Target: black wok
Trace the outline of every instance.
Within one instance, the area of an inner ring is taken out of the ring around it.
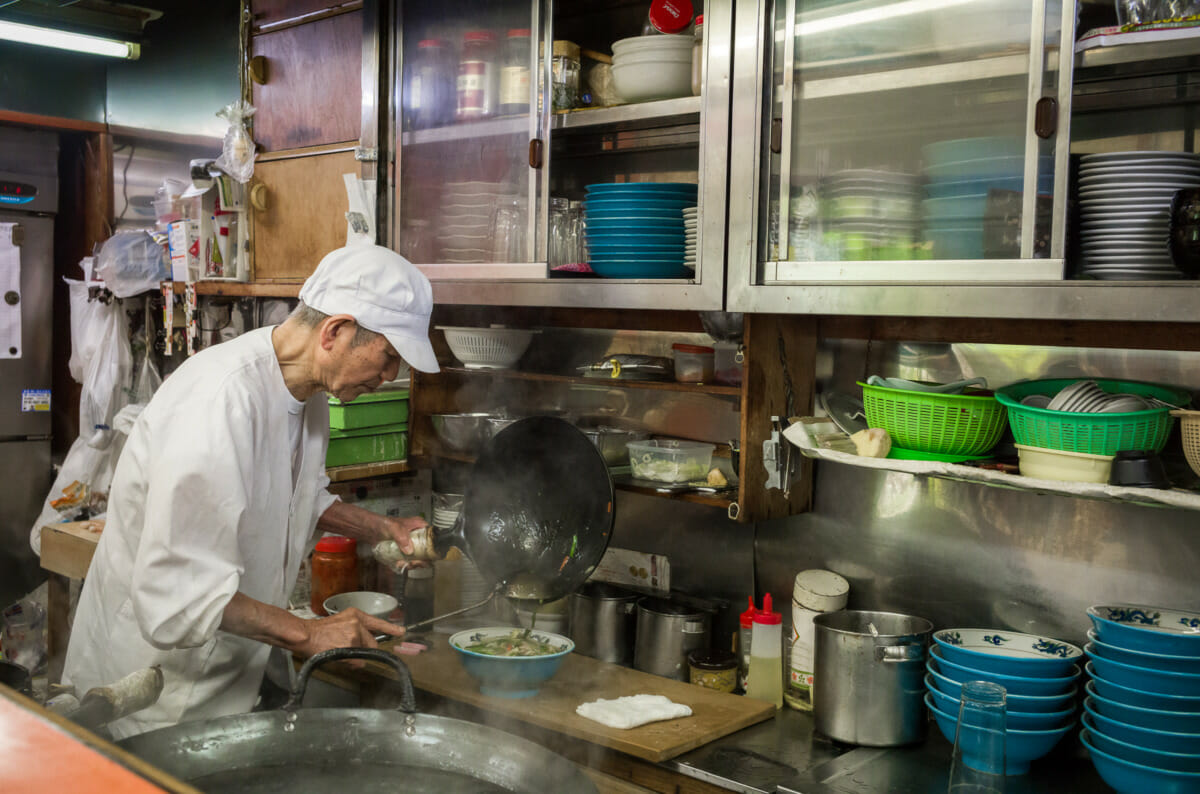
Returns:
[[[319,653],[304,664],[290,699],[279,711],[244,714],[182,724],[123,739],[118,746],[203,791],[224,794],[324,794],[351,789],[357,794],[421,793],[440,794],[511,792],[542,794],[549,792],[596,792],[595,786],[579,767],[545,748],[504,731],[453,718],[417,714],[411,680],[406,666],[393,654],[376,649],[344,648]],[[298,708],[313,668],[327,661],[358,658],[381,662],[395,668],[403,690],[398,710]]]

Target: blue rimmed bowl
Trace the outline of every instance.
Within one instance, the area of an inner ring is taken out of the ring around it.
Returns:
[[[1169,672],[1200,674],[1200,656],[1194,656],[1154,653],[1135,650],[1102,642],[1094,630],[1089,630],[1088,635],[1090,642],[1097,654],[1112,660],[1137,666]]]
[[[1132,650],[1173,655],[1200,656],[1200,613],[1164,609],[1156,607],[1124,604],[1090,606],[1086,612],[1093,623],[1097,638],[1104,643]]]
[[[653,198],[587,198],[584,202],[585,214],[594,211],[604,211],[623,210],[630,214],[636,214],[642,210],[648,209],[671,210],[680,210],[695,205],[695,199],[682,198],[663,195]]]
[[[609,221],[588,219],[587,224],[587,233],[593,233],[601,232],[614,234],[627,233],[647,233],[676,234],[681,237],[685,234],[685,228],[679,219],[646,219],[637,221],[625,220],[619,220]]]
[[[1078,689],[1072,685],[1069,690],[1062,694],[1050,696],[1038,696],[1020,695],[1009,692],[1006,696],[1009,708],[1027,713],[1045,713],[1061,711],[1066,708],[1073,708]],[[934,660],[929,659],[926,666],[927,674],[926,683],[944,694],[956,699],[960,697],[962,683],[945,676],[936,670]]]
[[[1089,697],[1084,700],[1084,707],[1087,715],[1096,731],[1114,739],[1142,748],[1163,752],[1196,755],[1200,755],[1200,734],[1157,730],[1132,725],[1121,720],[1106,716],[1097,710],[1097,704]]]
[[[1005,771],[1006,775],[1018,775],[1027,772],[1031,762],[1048,754],[1063,737],[1075,727],[1072,721],[1060,727],[1047,730],[1020,730],[1009,728],[1005,733],[1005,744],[1006,758]],[[957,725],[957,713],[952,715],[944,711],[934,703],[932,694],[926,693],[925,703],[934,716],[939,728],[948,741],[953,744]],[[966,736],[963,740],[969,744],[979,740],[970,738],[972,734],[980,730],[969,726],[963,729]]]
[[[1117,720],[1133,726],[1168,732],[1200,734],[1200,711],[1179,711],[1150,708],[1132,705],[1102,696],[1095,680],[1087,682],[1085,690],[1096,713],[1102,716]]]
[[[1092,662],[1088,661],[1084,667],[1090,677],[1096,693],[1105,698],[1126,705],[1142,708],[1177,712],[1200,713],[1200,697],[1166,694],[1133,686],[1129,686],[1112,681],[1098,673]]]
[[[1104,782],[1122,794],[1146,794],[1151,791],[1157,794],[1197,794],[1200,790],[1200,773],[1177,772],[1137,763],[1109,752],[1097,746],[1094,733],[1085,728],[1080,735],[1081,741],[1087,749],[1098,773]]]
[[[1006,718],[1008,727],[1017,730],[1049,730],[1063,726],[1070,720],[1075,711],[1073,705],[1060,711],[1036,713],[1016,710],[1011,698],[1006,698]],[[949,695],[937,689],[932,680],[932,676],[927,673],[925,682],[928,691],[937,706],[949,714],[958,714],[961,703],[960,699]]]
[[[635,211],[623,209],[597,209],[584,212],[584,216],[589,223],[597,221],[612,222],[635,223],[650,221],[669,221],[678,225],[683,222],[682,210],[677,208],[648,208]]]
[[[671,233],[655,231],[644,231],[633,233],[626,231],[618,231],[588,230],[586,236],[589,244],[664,246],[684,245],[684,235],[682,231]]]
[[[584,186],[588,194],[611,193],[675,193],[697,195],[698,187],[697,183],[674,183],[641,182],[637,183],[598,183]]]
[[[1085,713],[1080,721],[1092,736],[1095,746],[1102,751],[1121,759],[1148,767],[1173,771],[1200,774],[1200,754],[1166,752],[1138,746],[1111,736],[1102,729],[1097,727],[1092,715]],[[1156,789],[1141,789],[1148,794],[1159,794]]]
[[[536,695],[542,684],[556,674],[568,655],[575,647],[573,641],[562,635],[535,630],[530,633],[531,637],[560,649],[556,653],[534,656],[498,656],[468,650],[467,646],[483,641],[511,635],[514,631],[513,626],[470,629],[454,633],[449,640],[450,646],[457,652],[465,670],[480,683],[480,693],[505,698],[522,698]]]
[[[1098,653],[1090,641],[1083,649],[1090,659],[1090,665],[1097,675],[1106,680],[1130,688],[1170,695],[1179,695],[1191,697],[1200,697],[1200,674],[1169,672],[1127,664],[1106,658]]]
[[[1016,676],[1054,678],[1067,675],[1075,664],[1082,659],[1082,651],[1075,646],[1056,639],[1033,635],[987,629],[946,629],[934,633],[933,638],[941,649],[943,657],[950,662],[975,669]]]
[[[1080,673],[1077,666],[1070,675],[1054,678],[1014,676],[974,668],[953,663],[941,656],[942,647],[935,645],[930,647],[930,656],[936,663],[936,670],[946,677],[959,683],[975,680],[984,680],[1002,685],[1010,693],[1019,695],[1042,696],[1061,695],[1071,689]]]
[[[589,264],[596,275],[607,278],[642,279],[668,279],[691,278],[692,272],[683,265],[681,257],[672,259],[606,258],[592,256],[589,260]]]

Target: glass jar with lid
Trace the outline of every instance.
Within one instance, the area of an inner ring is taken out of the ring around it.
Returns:
[[[694,40],[692,52],[692,76],[691,80],[692,96],[701,96],[703,77],[703,59],[704,55],[703,36],[703,14],[696,16],[693,32]]]
[[[357,543],[353,538],[331,535],[319,540],[312,555],[311,591],[310,606],[313,612],[322,616],[327,614],[323,606],[326,599],[339,593],[356,591],[359,585],[358,576]]]
[[[530,38],[530,30],[526,28],[514,28],[507,32],[499,83],[499,114],[504,115],[516,115],[528,113],[530,104],[530,61],[531,57]]]
[[[485,30],[469,30],[464,35],[457,80],[457,100],[456,119],[462,122],[495,116],[498,109],[498,75],[495,33]]]
[[[454,72],[448,47],[444,40],[434,38],[419,41],[413,58],[408,81],[403,97],[406,126],[410,129],[425,129],[445,125],[453,120],[455,104]]]

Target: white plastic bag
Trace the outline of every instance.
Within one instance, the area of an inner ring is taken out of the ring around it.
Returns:
[[[215,162],[218,168],[242,184],[247,183],[254,173],[255,144],[245,124],[257,110],[248,103],[239,100],[226,106],[215,115],[229,121],[229,126],[224,136],[222,153]]]
[[[89,285],[85,282],[68,279],[64,279],[69,289],[71,344],[71,351],[68,365],[70,374],[75,381],[82,384],[87,363],[92,358],[98,345],[103,339],[97,329],[97,324],[103,322],[96,317],[105,310],[105,305],[98,301],[89,301]]]
[[[117,232],[103,243],[97,257],[96,270],[108,289],[119,298],[131,297],[159,287],[160,282],[171,280],[170,263],[163,246],[144,230],[124,230]]]

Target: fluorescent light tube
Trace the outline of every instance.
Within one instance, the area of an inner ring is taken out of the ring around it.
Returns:
[[[906,0],[902,2],[897,2],[796,24],[794,33],[798,36],[813,35],[854,25],[863,25],[887,19],[934,11],[967,3],[974,0]]]
[[[140,44],[116,40],[5,21],[0,21],[0,39],[21,43],[62,49],[99,55],[134,60],[140,56]]]

